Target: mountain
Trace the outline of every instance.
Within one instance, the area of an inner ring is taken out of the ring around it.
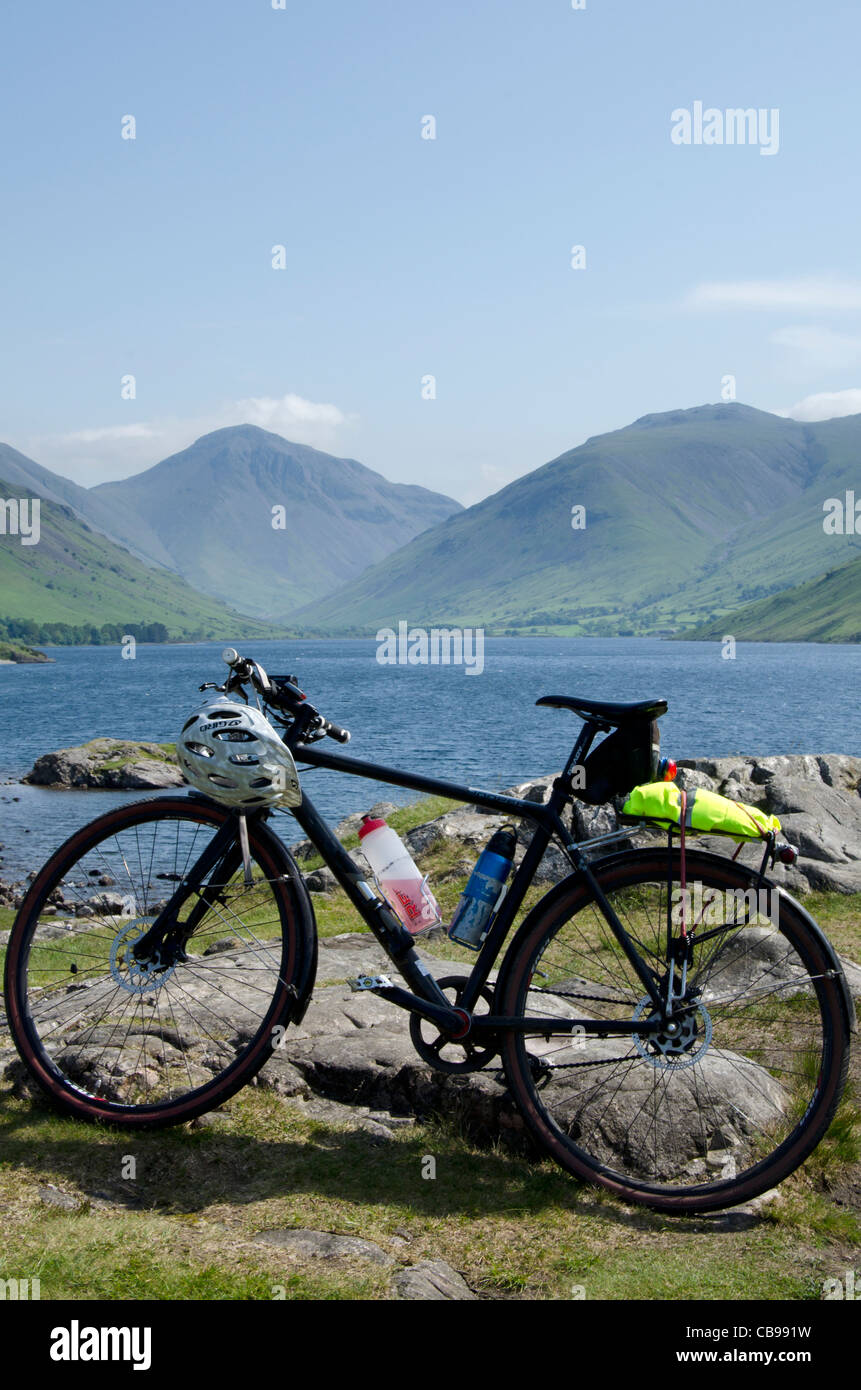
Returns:
[[[7,618],[41,626],[52,624],[100,627],[104,624],[163,624],[171,637],[229,638],[276,635],[270,625],[242,617],[217,600],[196,593],[180,577],[166,570],[149,567],[82,521],[71,506],[24,483],[22,470],[7,478],[2,471],[9,459],[0,464],[0,497],[6,499],[40,498],[40,519],[37,543],[24,545],[3,512],[4,533],[0,538],[0,627]],[[46,641],[51,639],[23,631],[24,640]]]
[[[679,635],[679,640],[721,640],[727,633],[739,640],[784,642],[803,641],[852,643],[861,641],[861,554],[847,563],[819,577],[728,613],[717,620]]]
[[[0,443],[0,476],[15,497],[30,492],[39,497],[71,508],[78,517],[103,534],[113,536],[114,517],[113,509],[99,498],[92,489],[87,489],[51,471],[8,445]],[[3,497],[11,495],[8,490]]]
[[[462,509],[456,501],[418,486],[392,483],[355,460],[336,458],[248,424],[215,431],[142,473],[121,481],[102,484],[88,492],[109,512],[114,538],[181,574],[193,586],[249,613],[265,616],[284,613],[332,591],[419,534]],[[283,519],[283,530],[272,524]]]
[[[478,504],[447,519],[342,588],[290,615],[308,632],[368,632],[400,620],[486,626],[497,631],[544,630],[594,634],[666,632],[707,620],[722,610],[816,576],[848,556],[855,538],[823,532],[823,503],[854,485],[861,444],[861,416],[805,425],[736,402],[645,416],[623,429],[594,438],[519,479]],[[585,507],[585,527],[575,528],[575,506]]]

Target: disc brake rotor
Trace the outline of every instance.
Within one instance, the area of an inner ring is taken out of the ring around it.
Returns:
[[[160,988],[173,973],[176,968],[175,964],[164,967],[153,961],[136,961],[132,949],[149,929],[156,918],[134,918],[124,923],[114,938],[110,953],[110,968],[112,976],[120,987],[130,993],[140,995]]]
[[[679,1018],[669,1020],[670,1024],[675,1024],[675,1030],[668,1028],[659,1032],[645,1035],[633,1034],[633,1040],[640,1055],[653,1067],[664,1070],[672,1070],[687,1067],[701,1060],[710,1047],[712,1036],[712,1022],[707,1009],[700,1002]],[[648,995],[637,1004],[632,1017],[634,1021],[644,1018],[650,1022],[655,1016],[654,1003]]]

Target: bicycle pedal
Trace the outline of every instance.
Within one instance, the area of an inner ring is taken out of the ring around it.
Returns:
[[[373,990],[383,987],[392,987],[393,981],[385,974],[371,976],[361,975],[356,978],[347,981],[352,991],[355,992]]]

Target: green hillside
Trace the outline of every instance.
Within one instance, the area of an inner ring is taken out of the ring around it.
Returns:
[[[824,535],[822,504],[826,496],[852,486],[861,444],[861,417],[808,426],[733,402],[647,416],[621,430],[594,438],[433,528],[334,593],[291,614],[291,621],[309,631],[368,632],[403,619],[416,623],[480,624],[496,631],[553,631],[579,634],[664,633],[708,621],[719,612],[815,576],[850,554],[853,537]],[[585,529],[571,528],[573,505],[586,507]]]
[[[725,614],[716,620],[678,636],[679,640],[719,640],[728,633],[739,640],[772,641],[861,642],[861,555],[853,560],[815,579]]]
[[[81,521],[69,506],[41,498],[41,535],[37,544],[23,545],[18,535],[0,534],[0,619],[27,619],[40,625],[45,623],[90,624],[98,627],[106,623],[163,623],[172,638],[209,638],[282,635],[283,629],[239,615],[218,601],[197,593],[172,572],[147,566]],[[34,497],[33,492],[0,477],[0,497]]]

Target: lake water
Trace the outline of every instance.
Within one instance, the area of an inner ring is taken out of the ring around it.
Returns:
[[[611,700],[667,699],[670,709],[661,722],[662,750],[676,757],[825,752],[861,755],[857,694],[861,685],[861,645],[739,644],[735,660],[721,659],[721,643],[679,643],[650,639],[487,639],[482,674],[469,676],[460,667],[379,665],[371,640],[252,642],[238,645],[272,672],[293,672],[318,709],[353,732],[348,754],[496,790],[561,768],[580,723],[566,711],[534,708],[542,694],[564,694]],[[135,660],[123,660],[118,647],[53,648],[49,665],[0,666],[0,782],[17,781],[42,753],[102,736],[173,742],[189,712],[203,699],[196,689],[203,680],[223,680],[222,642],[182,646],[138,646]],[[0,874],[12,880],[37,867],[75,828],[117,803],[142,793],[64,792],[5,784],[0,791]],[[332,821],[383,798],[403,804],[415,794],[317,768],[303,777],[303,787]]]

